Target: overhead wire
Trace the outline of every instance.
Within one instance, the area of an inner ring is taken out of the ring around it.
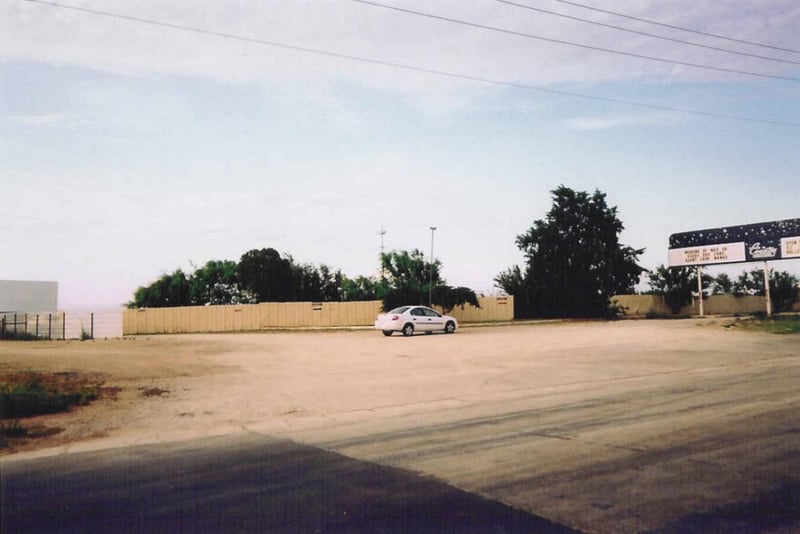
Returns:
[[[545,14],[563,18],[619,31],[676,43],[736,55],[754,58],[769,61],[789,64],[800,65],[800,61],[796,61],[751,53],[684,40],[646,32],[624,27],[600,22],[540,8],[508,0],[496,0],[497,2],[516,7]]]
[[[640,54],[558,39],[481,24],[463,20],[385,4],[369,0],[352,0],[353,2],[403,13],[437,20],[516,36],[595,51],[676,65],[728,73],[796,82],[800,82],[800,78],[748,71],[736,69],[707,65]]]
[[[796,53],[800,53],[800,50],[773,45],[746,40],[718,34],[711,33],[680,26],[634,16],[624,13],[603,9],[569,0],[555,0],[558,2],[593,11],[616,16],[628,19],[668,28],[724,40],[787,52]]]
[[[727,114],[613,98],[561,90],[458,73],[353,55],[271,41],[151,19],[75,6],[44,0],[21,0],[31,3],[123,20],[224,38],[300,52],[353,61],[373,65],[377,65],[469,81],[582,99],[649,109],[729,120],[795,128],[800,127],[800,122],[782,121],[748,116]]]

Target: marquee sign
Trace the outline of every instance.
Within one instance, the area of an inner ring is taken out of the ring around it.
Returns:
[[[789,219],[785,220],[737,226],[717,228],[672,234],[669,239],[668,263],[670,267],[689,266],[771,260],[795,258],[800,258],[800,219]]]

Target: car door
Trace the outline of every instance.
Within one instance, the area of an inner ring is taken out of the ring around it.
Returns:
[[[431,309],[425,308],[424,310],[427,320],[428,330],[444,330],[444,320],[442,316],[436,311]]]
[[[430,324],[430,318],[426,314],[424,308],[417,307],[419,308],[413,308],[410,313],[415,327],[415,331],[422,332],[433,330]]]

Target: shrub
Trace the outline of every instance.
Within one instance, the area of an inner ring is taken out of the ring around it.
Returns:
[[[31,372],[26,372],[0,379],[0,419],[27,417],[43,414],[65,411],[72,405],[84,405],[98,397],[99,385],[84,378],[78,378],[70,374],[47,374]]]
[[[22,438],[28,435],[28,431],[20,423],[17,419],[8,423],[4,423],[0,420],[0,447],[4,447],[8,446],[8,438]]]
[[[6,340],[19,341],[34,341],[39,339],[38,337],[31,333],[19,331],[18,332],[8,331],[0,331],[0,339]]]

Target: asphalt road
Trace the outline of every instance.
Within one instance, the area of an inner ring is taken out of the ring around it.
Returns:
[[[457,489],[431,477],[361,461],[292,442],[248,433],[235,436],[115,449],[23,461],[4,466],[0,474],[0,529],[3,533],[40,532],[234,532],[327,533],[345,532],[394,533],[486,532],[497,533],[566,533],[574,531],[502,504]]]
[[[733,319],[707,320],[562,323],[464,329],[455,335],[384,337],[377,332],[301,332],[242,335],[166,336],[102,342],[0,344],[0,368],[100,373],[120,395],[43,421],[66,430],[48,438],[52,448],[1,457],[3,533],[21,527],[86,530],[212,530],[456,532],[539,532],[540,518],[581,531],[607,534],[653,532],[800,532],[800,338],[747,332],[730,325]]]

